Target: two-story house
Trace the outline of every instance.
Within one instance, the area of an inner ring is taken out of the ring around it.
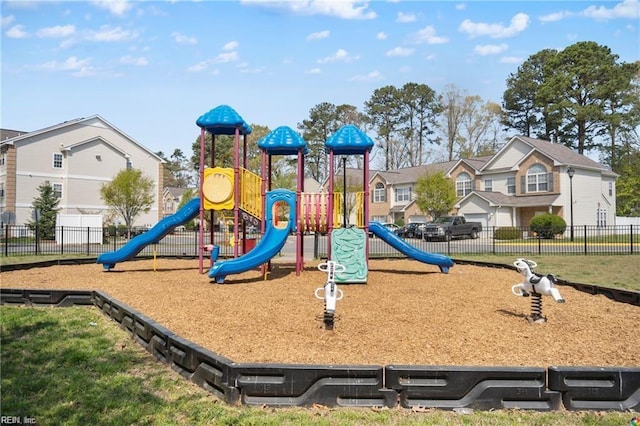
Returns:
[[[469,220],[482,222],[486,226],[526,226],[534,215],[542,213],[552,213],[562,216],[567,224],[571,224],[571,210],[573,210],[573,224],[603,226],[615,224],[616,201],[615,188],[616,174],[600,164],[562,145],[528,137],[514,136],[493,156],[465,159],[391,171],[372,172],[371,185],[371,219],[386,222],[401,218],[406,222],[424,222],[430,219],[415,204],[415,196],[412,192],[418,178],[430,172],[441,171],[454,182],[459,199],[455,207],[457,213],[463,215]]]
[[[156,184],[154,204],[149,212],[138,217],[134,225],[155,224],[162,216],[162,204],[163,160],[153,152],[136,141],[98,115],[72,120],[31,132],[2,131],[3,138],[0,142],[0,214],[5,223],[26,224],[32,217],[32,201],[39,196],[37,188],[45,182],[49,181],[60,201],[58,205],[61,214],[106,214],[109,209],[100,196],[100,186],[111,181],[119,171],[128,168],[139,169]]]

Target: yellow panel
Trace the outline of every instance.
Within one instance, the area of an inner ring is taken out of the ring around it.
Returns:
[[[231,210],[234,206],[234,174],[233,169],[229,168],[214,167],[204,169],[204,176],[202,185],[203,199],[203,208],[206,210]]]

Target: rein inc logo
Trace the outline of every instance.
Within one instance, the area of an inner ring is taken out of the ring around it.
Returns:
[[[33,417],[23,416],[25,417],[17,416],[6,416],[2,415],[4,416],[0,416],[0,424],[27,424],[36,425],[37,423],[36,419]]]

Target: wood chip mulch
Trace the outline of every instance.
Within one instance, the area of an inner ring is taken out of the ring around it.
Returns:
[[[56,266],[19,271],[1,272],[0,287],[13,288],[101,290],[148,316],[182,337],[238,362],[293,363],[311,364],[521,366],[601,366],[636,367],[640,365],[638,342],[639,307],[584,293],[567,286],[558,286],[567,303],[557,304],[551,297],[543,296],[543,314],[549,319],[543,324],[531,324],[524,318],[531,313],[530,299],[513,296],[511,286],[521,281],[522,276],[515,271],[457,264],[445,275],[437,267],[410,260],[370,260],[368,284],[339,285],[345,297],[337,303],[335,327],[329,332],[321,321],[325,302],[314,297],[315,289],[325,284],[327,275],[317,270],[318,261],[306,263],[304,272],[298,277],[293,264],[274,263],[267,280],[256,270],[229,276],[223,285],[214,284],[205,274],[198,274],[198,260],[157,259],[149,260],[123,262],[107,273],[100,265]]]

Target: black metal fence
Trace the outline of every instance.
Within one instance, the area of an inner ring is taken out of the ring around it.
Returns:
[[[427,241],[422,238],[406,238],[404,241],[423,251],[457,256],[461,254],[550,255],[622,255],[639,254],[640,226],[625,225],[604,227],[588,226],[574,226],[572,234],[569,229],[553,238],[540,238],[527,227],[505,228],[488,227],[480,233],[476,239],[459,238],[448,241]],[[26,226],[6,225],[0,228],[0,257],[36,255],[72,255],[93,256],[117,250],[129,241],[125,232],[110,228],[70,227],[58,227],[46,233]],[[150,244],[140,252],[138,256],[177,256],[198,257],[198,232],[185,230],[170,233],[156,244]],[[380,239],[371,236],[369,248],[370,257],[403,257],[402,253]],[[308,248],[313,247],[313,256],[317,258],[327,257],[327,235],[309,235],[304,246]],[[220,245],[220,256],[233,256],[232,233],[214,232],[214,243]],[[261,239],[259,234],[246,235],[246,241],[241,241],[239,246],[249,249]],[[207,233],[204,241],[209,242],[210,237]]]

